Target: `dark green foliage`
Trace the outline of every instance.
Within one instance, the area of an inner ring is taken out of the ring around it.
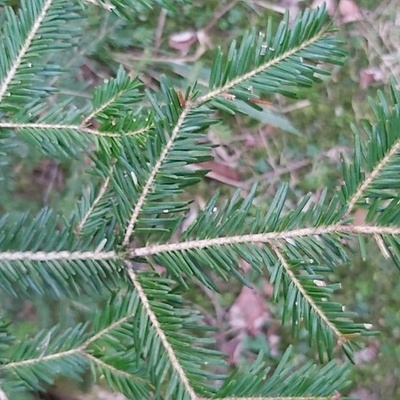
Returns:
[[[53,76],[61,71],[60,67],[51,59],[59,50],[64,50],[73,44],[73,38],[76,32],[71,30],[65,22],[78,18],[77,5],[72,2],[67,4],[63,1],[43,0],[34,1],[22,0],[20,11],[16,14],[10,6],[4,9],[6,22],[2,28],[0,47],[1,60],[0,69],[0,82],[2,82],[0,93],[0,112],[15,113],[28,104],[32,105],[32,101],[39,99],[53,90],[47,83],[47,77]]]
[[[93,252],[97,249],[93,242],[78,242],[71,233],[71,226],[67,221],[63,221],[48,210],[44,210],[33,219],[26,215],[6,215],[0,220],[1,244],[3,257],[0,272],[2,290],[14,296],[52,295],[58,297],[63,293],[77,294],[83,291],[90,293],[97,292],[102,292],[108,287],[115,287],[122,269],[122,261],[112,252],[106,254],[95,260],[96,256]],[[40,254],[48,254],[47,261],[43,260]]]
[[[14,136],[40,149],[46,155],[62,159],[87,157],[87,169],[93,180],[70,216],[59,216],[47,208],[36,215],[10,213],[0,218],[0,286],[2,297],[26,301],[75,302],[84,310],[77,314],[75,325],[65,329],[58,314],[59,325],[22,335],[18,321],[0,319],[0,395],[11,399],[28,390],[44,390],[63,376],[78,382],[86,375],[131,399],[266,398],[329,398],[347,385],[348,364],[330,360],[323,368],[306,361],[301,367],[292,361],[288,350],[272,375],[260,356],[256,362],[230,374],[213,336],[194,304],[184,300],[194,284],[205,286],[207,290],[218,290],[218,278],[235,279],[252,286],[252,279],[237,267],[240,258],[251,265],[254,276],[266,275],[274,287],[274,299],[282,303],[282,322],[291,325],[294,336],[306,331],[322,363],[344,353],[351,361],[359,338],[373,333],[370,327],[332,298],[341,285],[330,281],[338,266],[348,263],[348,252],[360,240],[362,254],[367,238],[374,239],[381,254],[400,265],[400,243],[398,183],[398,155],[400,124],[400,94],[395,82],[390,87],[390,101],[380,92],[378,102],[371,101],[377,122],[364,124],[367,141],[357,129],[354,158],[343,162],[343,186],[333,194],[324,189],[317,198],[308,195],[291,207],[288,185],[282,184],[265,212],[255,204],[256,184],[244,199],[240,191],[222,203],[217,192],[187,228],[182,226],[191,206],[185,189],[203,180],[207,170],[189,168],[211,159],[212,144],[208,141],[208,129],[221,118],[216,109],[232,114],[252,107],[260,111],[259,101],[276,93],[294,98],[300,89],[320,82],[329,72],[329,65],[343,63],[344,55],[330,25],[325,9],[307,10],[290,24],[287,15],[274,33],[270,22],[265,33],[246,33],[238,46],[234,41],[226,56],[218,49],[208,83],[208,90],[197,82],[180,92],[166,76],[161,79],[158,91],[148,87],[137,77],[131,77],[120,67],[114,77],[94,88],[92,100],[66,99],[57,92],[57,78],[63,66],[56,63],[59,52],[70,51],[79,39],[76,20],[83,17],[89,2],[125,18],[159,4],[178,13],[180,6],[171,1],[90,1],[44,0],[22,2],[18,12],[6,7],[0,35],[0,136],[2,165],[6,163]],[[357,206],[367,208],[366,224],[355,224],[352,214]],[[81,299],[93,298],[93,304],[79,304]]]
[[[308,396],[311,398],[319,396],[332,396],[335,392],[332,390],[333,382],[338,391],[347,385],[348,371],[346,363],[339,367],[333,362],[328,363],[323,367],[318,367],[310,363],[305,363],[297,371],[293,372],[293,367],[288,360],[291,353],[291,349],[287,349],[275,371],[268,377],[269,370],[259,359],[252,366],[247,369],[239,370],[229,378],[217,394],[217,398],[223,398],[227,395],[240,397],[241,396],[251,398],[250,396],[265,396],[265,398],[274,397],[278,398],[283,396],[297,398],[295,397]],[[264,379],[267,374],[268,378]]]

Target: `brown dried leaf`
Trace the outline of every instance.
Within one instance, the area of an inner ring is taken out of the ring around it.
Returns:
[[[359,84],[362,89],[367,89],[370,85],[375,84],[381,84],[384,80],[384,75],[381,69],[380,69],[376,67],[368,67],[370,68],[365,68],[360,71],[360,73]]]
[[[357,226],[360,226],[365,225],[365,219],[367,215],[367,211],[364,209],[360,209],[362,208],[358,209],[357,209],[354,214],[354,220],[353,224]]]
[[[44,188],[48,188],[52,189],[59,190],[63,187],[65,179],[64,178],[64,174],[61,168],[58,163],[53,160],[49,159],[44,159],[33,169],[32,179],[34,183]]]
[[[332,16],[335,14],[336,8],[336,4],[334,0],[314,0],[311,6],[312,8],[316,8],[321,6],[325,3],[326,4],[326,8],[329,15]]]
[[[298,13],[300,9],[299,6],[302,1],[303,0],[281,0],[281,3],[282,7],[286,9],[289,13],[290,19],[293,20],[294,16]]]
[[[239,172],[232,168],[231,166],[224,164],[219,163],[215,161],[208,161],[200,164],[199,165],[203,168],[208,169],[212,172],[217,175],[231,180],[240,181],[241,178]]]
[[[369,391],[368,389],[361,388],[351,392],[349,395],[352,397],[354,397],[360,400],[379,400],[379,396],[375,393]]]
[[[261,332],[261,329],[269,319],[270,316],[262,297],[258,290],[244,286],[241,292],[229,310],[229,320],[232,327],[241,332],[246,332],[254,337]]]
[[[367,363],[369,363],[373,361],[377,358],[379,350],[378,344],[376,342],[372,342],[372,343],[363,349],[356,352],[355,351],[354,358],[355,362],[357,365]]]
[[[340,0],[339,5],[339,12],[342,17],[343,24],[344,23],[348,23],[356,21],[361,19],[362,17],[360,9],[358,5],[352,0]]]
[[[280,352],[280,348],[279,348],[281,341],[281,336],[273,332],[268,332],[268,337],[267,335],[270,352],[271,356],[276,357],[278,356]]]
[[[220,351],[225,354],[229,355],[228,362],[232,365],[236,365],[238,362],[239,357],[242,350],[242,340],[237,336],[228,341],[223,341],[220,345]]]
[[[170,47],[174,49],[179,51],[183,56],[188,54],[191,46],[198,41],[197,35],[196,32],[190,30],[188,31],[184,31],[170,35],[168,43]]]

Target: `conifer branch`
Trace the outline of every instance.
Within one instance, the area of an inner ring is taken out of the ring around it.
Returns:
[[[105,362],[86,351],[87,347],[93,342],[98,339],[103,335],[114,329],[121,324],[127,321],[132,315],[120,320],[118,324],[112,324],[111,329],[107,329],[94,336],[77,348],[66,351],[59,352],[48,355],[30,359],[8,363],[0,366],[0,370],[14,370],[38,363],[45,363],[56,359],[68,357],[74,355],[79,355],[92,362],[102,368],[108,370],[119,377],[123,377],[130,380],[140,381],[145,383],[144,379],[117,368]],[[3,393],[0,388],[0,400],[5,399],[7,400],[7,397],[1,397]]]
[[[8,88],[19,68],[21,64],[24,57],[28,51],[49,10],[54,0],[46,0],[43,5],[42,9],[36,20],[27,35],[26,39],[12,65],[0,86],[0,104],[7,92]]]
[[[71,260],[92,261],[112,260],[116,260],[120,259],[119,255],[115,251],[103,252],[90,252],[92,251],[80,252],[59,251],[47,252],[41,251],[35,252],[27,251],[25,252],[0,252],[0,261],[37,261],[44,262],[48,261]]]
[[[86,117],[84,119],[81,123],[81,126],[85,126],[87,124],[100,113],[108,107],[113,103],[115,102],[127,92],[130,91],[130,88],[126,88],[125,90],[121,90],[119,91],[113,96],[105,102],[95,109]]]
[[[84,353],[84,356],[90,360],[95,364],[105,369],[109,370],[113,373],[128,379],[132,379],[133,377],[132,375],[126,372],[116,368],[115,367],[111,365],[106,363],[98,358],[88,353]],[[135,377],[137,379],[141,379],[136,377]]]
[[[66,357],[71,355],[76,354],[81,352],[80,348],[78,348],[65,351],[59,352],[51,354],[45,356],[41,356],[25,360],[18,361],[7,363],[0,366],[0,370],[4,370],[15,369],[37,363],[41,363],[59,358]]]
[[[105,329],[101,330],[91,337],[84,342],[79,348],[80,350],[84,350],[86,348],[92,343],[99,339],[113,330],[117,328],[128,321],[130,318],[134,316],[134,314],[133,313],[124,316],[108,326]]]
[[[143,84],[120,68],[117,77],[106,81],[94,91],[91,108],[85,114],[68,109],[67,117],[57,117],[69,102],[49,110],[44,118],[35,106],[33,113],[40,114],[38,123],[17,123],[18,116],[27,121],[20,110],[23,103],[32,105],[31,92],[39,100],[52,89],[47,78],[59,73],[59,65],[35,64],[46,51],[63,49],[71,38],[74,44],[73,27],[60,34],[58,22],[73,20],[80,13],[73,11],[68,18],[59,12],[70,4],[67,0],[39,0],[36,8],[29,6],[18,19],[12,11],[10,22],[19,21],[20,38],[8,53],[12,55],[0,84],[0,99],[11,122],[0,122],[0,129],[19,130],[21,136],[29,135],[46,151],[53,150],[74,156],[75,144],[99,143],[97,166],[104,174],[98,191],[85,196],[72,219],[76,231],[44,211],[29,223],[28,216],[7,215],[0,220],[1,251],[0,260],[3,290],[14,295],[37,293],[100,293],[121,283],[120,272],[125,271],[122,288],[128,279],[132,289],[112,298],[102,313],[92,314],[92,324],[80,324],[63,333],[57,328],[39,332],[31,342],[8,340],[8,325],[3,347],[10,349],[0,366],[6,377],[17,377],[16,385],[34,386],[53,384],[60,373],[78,379],[89,364],[96,378],[103,374],[108,385],[130,398],[143,398],[142,393],[193,400],[333,400],[337,395],[323,396],[344,387],[343,369],[330,364],[326,371],[316,370],[315,379],[302,380],[311,369],[295,367],[299,375],[290,380],[291,367],[284,356],[269,382],[260,356],[259,370],[232,377],[220,392],[214,382],[222,378],[210,364],[220,365],[221,355],[209,346],[210,336],[193,337],[193,327],[201,323],[200,315],[188,309],[175,285],[189,276],[211,287],[213,283],[203,265],[209,265],[213,272],[244,279],[235,268],[238,256],[260,271],[266,264],[275,288],[282,288],[286,313],[291,314],[294,328],[302,322],[316,338],[319,352],[331,356],[335,343],[342,344],[346,355],[349,337],[362,335],[363,330],[339,304],[327,301],[339,285],[326,285],[322,273],[348,258],[341,239],[361,235],[372,236],[384,257],[395,256],[400,236],[397,220],[384,217],[368,225],[352,225],[340,219],[347,206],[346,217],[384,174],[400,147],[400,141],[393,140],[379,155],[384,158],[364,169],[371,172],[364,180],[357,161],[350,172],[356,177],[344,200],[333,199],[326,210],[324,200],[308,207],[309,196],[291,214],[282,215],[287,205],[287,191],[279,191],[266,215],[260,209],[254,214],[254,189],[246,199],[241,199],[239,191],[219,212],[216,207],[218,196],[214,196],[206,208],[174,244],[188,202],[179,198],[184,188],[202,179],[205,173],[193,173],[185,166],[200,163],[209,157],[210,146],[204,141],[206,129],[215,122],[214,109],[235,113],[241,108],[235,103],[256,104],[259,96],[277,93],[293,97],[298,87],[309,87],[327,73],[320,63],[340,64],[344,54],[337,48],[338,41],[330,36],[325,8],[303,13],[289,29],[287,16],[273,38],[273,24],[269,24],[265,34],[248,33],[239,46],[232,42],[227,58],[219,52],[211,70],[208,93],[191,86],[182,96],[166,78],[161,83],[163,102],[146,90],[153,111],[143,101]],[[156,256],[154,261],[165,267],[174,280],[134,269],[131,259]],[[119,16],[129,12],[119,0],[83,0],[112,7]],[[143,141],[125,138],[149,131],[154,132]],[[87,136],[117,138],[122,140],[89,140]],[[134,384],[131,393],[123,393],[130,380]],[[136,6],[134,0],[128,0],[130,13]],[[94,118],[101,128],[89,127]],[[8,400],[6,396],[0,387],[0,400]],[[118,243],[108,236],[117,233]],[[147,243],[135,249],[136,243]],[[153,3],[146,0],[141,6]],[[142,375],[149,375],[149,383]]]
[[[109,132],[105,132],[90,128],[84,127],[84,122],[80,125],[69,124],[65,124],[37,123],[24,123],[4,122],[0,122],[0,128],[6,128],[19,130],[24,129],[50,130],[69,130],[86,133],[86,134],[103,137],[109,137],[120,138],[122,133]],[[149,126],[133,131],[125,132],[124,135],[127,136],[135,136],[149,131],[153,127]]]
[[[318,31],[312,35],[312,37],[298,45],[292,47],[288,50],[282,50],[281,54],[262,64],[253,68],[249,71],[232,78],[232,79],[220,87],[195,99],[186,101],[182,110],[174,110],[175,114],[179,112],[179,117],[172,130],[172,133],[161,154],[155,163],[148,177],[141,193],[137,201],[128,223],[122,243],[125,247],[128,245],[130,238],[135,228],[135,225],[144,206],[147,197],[153,189],[156,178],[164,162],[173,146],[186,119],[189,115],[191,111],[210,101],[215,97],[226,94],[226,92],[232,89],[278,65],[298,53],[304,50],[318,42],[326,35],[327,28]],[[294,63],[303,63],[302,59]]]
[[[193,107],[192,103],[188,102],[185,107],[182,111],[169,139],[160,156],[156,162],[137,201],[126,229],[122,244],[123,246],[127,246],[134,229],[136,223],[138,219],[147,197],[153,188],[154,182],[158,173],[170,151],[171,150],[178,135],[181,127],[190,111]]]
[[[134,312],[119,319],[111,324],[105,328],[94,334],[77,347],[71,349],[29,359],[7,363],[0,366],[0,370],[13,369],[41,362],[46,362],[58,358],[67,357],[75,354],[79,354],[86,357],[88,356],[86,350],[90,344],[101,338],[128,321],[128,320],[134,316]]]
[[[283,254],[279,248],[275,245],[271,245],[272,250],[274,251],[280,262],[286,274],[297,289],[309,305],[323,322],[333,333],[336,337],[338,343],[343,343],[348,340],[346,335],[342,334],[338,329],[327,317],[325,313],[316,303],[303,287],[301,283],[293,272],[288,262]]]
[[[255,76],[276,65],[280,64],[283,60],[287,59],[292,56],[304,49],[317,42],[326,34],[326,30],[321,30],[319,33],[307,41],[302,42],[299,46],[282,53],[281,55],[265,63],[250,71],[243,75],[239,76],[223,85],[223,86],[201,96],[194,102],[194,106],[198,106],[204,103],[209,101],[215,97],[225,94],[231,89],[241,84]]]
[[[167,244],[153,245],[146,246],[130,250],[131,257],[144,257],[172,251],[183,251],[193,249],[199,249],[216,246],[226,246],[244,243],[269,243],[272,241],[286,240],[310,236],[315,236],[329,234],[349,234],[376,235],[400,235],[400,228],[396,227],[375,226],[365,225],[332,225],[323,227],[294,229],[296,230],[277,232],[269,232],[257,234],[251,234],[220,237],[208,239],[190,240],[184,242]]]
[[[113,170],[113,166],[111,166],[108,175],[101,186],[98,194],[84,215],[76,228],[76,233],[80,234],[89,217],[106,192],[112,175]]]
[[[334,400],[334,396],[293,396],[275,396],[269,397],[271,396],[253,397],[243,397],[237,396],[239,397],[229,397],[217,398],[214,400]],[[340,399],[339,397],[338,400]]]
[[[385,259],[389,259],[390,257],[390,252],[386,246],[383,239],[382,239],[381,235],[375,234],[374,233],[373,237],[377,246],[381,252],[381,253]]]
[[[347,210],[345,215],[349,215],[352,211],[358,202],[363,196],[366,191],[393,158],[400,150],[400,140],[397,140],[393,145],[390,150],[375,167],[361,184],[355,193],[351,198],[348,205]]]
[[[131,383],[135,382],[136,383],[140,383],[144,384],[148,383],[147,380],[139,376],[133,374],[129,372],[124,371],[114,366],[109,364],[98,358],[89,353],[85,352],[83,355],[95,365],[101,369],[103,373],[103,371],[108,371],[113,374],[114,377],[123,378],[127,380]]]
[[[136,290],[147,315],[161,342],[168,356],[173,367],[177,373],[191,400],[200,400],[192,387],[186,374],[180,363],[174,350],[163,330],[157,317],[151,308],[150,303],[144,291],[142,286],[138,280],[135,272],[130,263],[126,262],[128,276]]]

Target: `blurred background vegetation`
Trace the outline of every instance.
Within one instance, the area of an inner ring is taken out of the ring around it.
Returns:
[[[204,166],[210,170],[207,180],[191,189],[189,194],[194,200],[188,219],[195,218],[198,210],[218,187],[228,196],[237,187],[245,194],[254,180],[259,182],[257,204],[267,209],[271,198],[282,180],[291,183],[293,205],[309,191],[318,196],[323,186],[333,190],[339,185],[341,172],[340,159],[351,157],[353,140],[350,124],[373,116],[368,104],[368,96],[375,96],[377,88],[384,87],[391,75],[400,79],[400,3],[396,0],[330,0],[327,5],[348,54],[345,66],[332,69],[332,75],[324,83],[303,92],[301,98],[292,101],[276,95],[265,99],[264,112],[249,111],[249,115],[221,116],[221,122],[213,127],[209,133],[210,140],[220,146],[215,148],[215,159]],[[237,1],[195,0],[193,5],[184,5],[175,13],[161,9],[145,10],[119,18],[97,6],[88,7],[86,20],[77,22],[76,28],[82,31],[71,54],[59,54],[62,65],[69,70],[50,82],[60,90],[47,101],[54,102],[70,101],[73,107],[83,107],[90,98],[93,86],[114,75],[120,63],[133,75],[138,75],[146,85],[156,90],[161,74],[168,74],[178,89],[196,80],[201,85],[208,76],[215,48],[219,46],[226,49],[231,41],[250,28],[258,30],[264,29],[269,18],[278,23],[287,9],[293,15],[300,10],[323,3],[319,1],[295,0],[257,0]],[[331,279],[342,282],[341,300],[360,315],[363,321],[371,322],[381,333],[379,337],[369,340],[356,354],[356,363],[348,393],[363,400],[400,399],[400,275],[393,265],[372,253],[363,261],[356,251],[348,265],[343,265]],[[206,316],[206,322],[216,327],[218,348],[228,354],[232,366],[252,359],[261,348],[272,366],[276,364],[288,344],[295,344],[299,364],[305,357],[315,357],[315,349],[309,350],[306,335],[293,339],[288,329],[282,328],[279,319],[279,306],[272,302],[271,289],[267,281],[258,279],[258,286],[253,290],[242,288],[236,281],[220,282],[221,294],[210,293],[199,287],[194,288],[190,298]],[[66,214],[73,208],[90,179],[85,172],[88,166],[85,156],[69,159],[53,159],[42,155],[39,149],[26,141],[6,140],[0,136],[0,150],[12,155],[12,161],[2,166],[7,178],[0,181],[0,212],[28,211],[35,213],[43,207],[48,206]],[[20,322],[20,336],[38,327],[50,326],[62,316],[62,325],[84,317],[89,299],[73,300],[66,300],[49,307],[37,300],[20,303],[4,300],[0,306],[0,311]],[[67,399],[66,392],[59,388],[37,398]],[[74,398],[90,399],[90,393],[80,398],[78,394]],[[11,2],[16,7],[20,6],[18,0]],[[4,16],[0,6],[0,23]],[[247,271],[247,266],[241,263],[240,267]]]

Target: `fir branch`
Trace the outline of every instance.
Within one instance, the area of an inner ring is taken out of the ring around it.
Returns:
[[[85,284],[90,290],[104,293],[106,287],[111,288],[110,284],[115,285],[117,276],[122,269],[122,261],[120,255],[110,247],[106,247],[108,251],[101,251],[104,247],[104,231],[97,233],[93,231],[91,236],[87,238],[77,238],[73,232],[74,220],[63,220],[57,215],[45,208],[33,218],[25,214],[6,214],[0,220],[0,287],[6,292],[15,296],[31,295],[35,292],[42,295],[45,287],[47,292],[59,297],[61,293],[80,293]],[[18,287],[13,284],[18,282]]]
[[[77,227],[76,228],[76,234],[80,234],[88,219],[94,210],[97,205],[101,200],[105,194],[109,185],[113,170],[113,166],[111,166],[109,170],[109,172],[106,178],[101,186],[98,194],[91,204],[86,212],[82,217]]]
[[[82,349],[80,347],[73,349],[55,353],[44,356],[40,355],[37,357],[29,359],[18,361],[6,363],[0,366],[0,370],[11,370],[35,364],[44,363],[56,359],[67,357],[71,355],[80,354],[82,353]]]
[[[253,77],[273,67],[282,63],[282,61],[289,59],[289,58],[302,50],[319,41],[326,35],[326,30],[321,30],[320,32],[309,40],[301,43],[300,45],[289,50],[283,53],[279,56],[240,76],[228,82],[224,85],[208,93],[201,96],[194,102],[193,106],[198,106],[209,101],[218,96],[228,93],[230,89],[231,89],[249,80]]]
[[[281,264],[290,280],[301,294],[306,301],[310,307],[323,322],[333,333],[337,339],[337,343],[343,343],[348,341],[348,337],[344,334],[338,330],[338,329],[329,319],[326,315],[324,311],[319,307],[311,296],[307,292],[292,270],[281,250],[277,246],[271,245],[272,249],[277,256]]]
[[[87,261],[118,260],[121,258],[115,251],[103,252],[96,252],[88,251],[84,252],[54,251],[48,252],[40,251],[34,252],[28,251],[23,252],[0,252],[0,261],[28,261],[36,262],[40,261],[42,262],[71,260],[72,261]]]
[[[83,126],[87,125],[89,122],[104,110],[119,99],[121,97],[125,94],[124,93],[130,90],[130,88],[129,88],[124,91],[121,91],[117,93],[97,108],[94,109],[89,115],[85,117],[81,124]]]
[[[43,131],[60,130],[75,131],[78,133],[82,133],[96,136],[105,137],[121,138],[121,133],[113,132],[106,132],[98,130],[91,128],[84,127],[84,123],[77,125],[72,124],[44,123],[27,123],[5,122],[0,122],[0,128],[20,130],[25,129],[30,129]],[[151,125],[134,131],[123,132],[125,136],[136,136],[147,132],[152,129]]]
[[[117,0],[80,0],[84,5],[91,4],[102,8],[109,12],[112,12],[121,17],[132,18],[135,12],[142,12],[147,9],[152,9],[156,6],[161,6],[173,12],[175,8],[177,3],[184,3],[186,0],[179,0],[174,2],[171,0],[143,0],[139,1],[135,0],[123,0],[125,1]]]
[[[390,257],[390,253],[384,242],[384,241],[381,235],[377,234],[374,234],[373,237],[377,246],[381,252],[381,253],[385,259],[389,259]]]
[[[17,72],[34,39],[44,20],[54,0],[46,0],[43,4],[42,9],[38,15],[30,30],[27,35],[25,40],[21,47],[19,52],[16,57],[13,61],[9,70],[3,81],[0,85],[0,104],[7,92],[9,86]]]
[[[39,385],[41,377],[46,385],[60,372],[54,365],[78,377],[88,364],[104,378],[108,385],[123,392],[124,380],[139,380],[147,390],[193,400],[208,399],[217,391],[213,382],[220,377],[202,368],[215,355],[209,347],[197,348],[190,332],[199,323],[184,305],[181,309],[172,305],[182,301],[174,282],[155,275],[135,271],[131,259],[163,255],[173,275],[198,277],[207,285],[208,273],[197,266],[203,262],[218,271],[243,279],[232,265],[240,256],[256,268],[262,263],[276,272],[271,281],[285,290],[284,297],[298,324],[302,317],[311,332],[330,352],[333,335],[340,345],[363,330],[361,324],[347,323],[349,313],[342,313],[338,303],[324,303],[337,285],[321,288],[318,266],[313,263],[323,245],[328,247],[321,258],[330,267],[345,258],[340,239],[356,235],[372,236],[385,257],[397,249],[390,243],[400,238],[400,227],[387,224],[349,225],[342,221],[343,213],[333,200],[326,211],[323,200],[307,212],[307,199],[286,218],[280,214],[286,206],[286,191],[278,193],[265,217],[249,213],[253,198],[231,203],[220,213],[203,213],[183,235],[181,243],[170,243],[168,234],[176,232],[187,203],[173,199],[166,203],[163,198],[177,196],[182,187],[192,184],[201,174],[189,174],[185,165],[203,160],[208,149],[201,135],[210,124],[212,110],[217,106],[230,112],[237,111],[229,96],[252,103],[259,93],[293,95],[292,87],[312,85],[326,72],[318,67],[320,62],[339,63],[342,56],[328,30],[325,9],[303,13],[290,30],[286,21],[281,25],[273,42],[268,31],[267,41],[253,33],[245,37],[240,48],[232,44],[225,67],[218,55],[210,79],[209,92],[199,95],[196,88],[188,88],[185,97],[177,95],[171,83],[160,84],[165,97],[161,107],[154,95],[149,95],[155,113],[143,118],[141,84],[120,69],[117,76],[95,90],[91,112],[85,117],[75,112],[71,121],[59,120],[55,108],[39,123],[0,122],[0,129],[38,130],[36,139],[51,137],[52,131],[69,131],[71,137],[87,136],[121,138],[119,142],[99,139],[99,157],[96,167],[102,170],[104,180],[97,195],[81,207],[76,230],[81,235],[77,239],[70,227],[75,224],[44,223],[39,216],[29,227],[22,218],[15,225],[7,219],[0,228],[4,252],[0,252],[0,271],[4,270],[3,287],[15,295],[17,290],[60,294],[64,285],[71,284],[77,292],[86,284],[92,284],[91,291],[104,287],[124,270],[133,287],[131,293],[122,292],[115,304],[94,317],[94,330],[88,333],[86,324],[54,339],[52,330],[44,332],[34,344],[22,342],[0,368],[14,372],[20,380]],[[265,366],[261,366],[257,376],[251,372],[227,381],[224,394],[213,398],[231,400],[324,400],[335,398],[324,396],[343,384],[343,366],[312,375],[311,365],[296,368],[292,382],[283,361],[267,383]],[[53,1],[41,0],[43,8],[27,33],[26,38],[0,86],[0,102],[5,99],[26,55]],[[396,142],[350,195],[345,216],[351,211],[399,151],[400,141]],[[150,388],[147,381],[129,372],[135,362],[144,364],[155,388]],[[136,229],[142,235],[136,243],[150,243],[134,249],[134,243],[125,253],[113,244],[129,246]],[[126,370],[117,368],[127,360],[121,355],[128,345],[136,358]],[[114,3],[116,12],[128,14],[125,5],[117,0],[97,0],[104,6]],[[142,141],[127,137],[153,131]],[[99,129],[87,128],[93,118],[102,125]],[[107,170],[107,164],[116,152],[120,158]],[[141,4],[130,0],[128,4],[151,5],[154,0],[144,0]],[[244,224],[251,215],[256,221],[252,226]],[[55,147],[68,147],[68,141],[59,141]],[[111,190],[115,204],[106,204]],[[102,218],[115,210],[109,223]],[[306,383],[303,378],[309,371],[313,378]],[[156,3],[169,4],[168,0],[156,0]],[[113,251],[102,251],[108,239],[108,248]],[[137,124],[136,116],[147,125]],[[211,375],[213,386],[206,385]],[[311,262],[303,267],[303,258]],[[107,236],[116,233],[118,240]],[[132,112],[133,104],[140,106]]]
[[[87,358],[91,361],[91,368],[94,380],[100,380],[107,383],[107,384],[113,392],[121,393],[128,398],[149,398],[149,392],[154,389],[148,380],[144,375],[142,370],[135,367],[131,368],[130,366],[131,362],[129,355],[122,354],[111,358],[107,357],[98,358],[90,354],[89,353]]]
[[[169,139],[160,156],[154,165],[143,188],[140,196],[134,208],[128,224],[126,228],[122,244],[127,247],[140,213],[144,205],[148,195],[153,188],[154,183],[158,173],[162,166],[165,160],[173,146],[175,141],[179,134],[181,127],[192,108],[192,103],[188,102],[183,110],[182,110],[178,120],[172,131],[171,137]]]
[[[123,115],[129,113],[135,105],[137,106],[142,99],[143,95],[140,90],[143,85],[138,78],[133,78],[120,67],[115,78],[105,80],[103,84],[96,87],[93,94],[92,105],[92,111],[83,120],[80,125],[84,127],[94,119],[102,123],[111,119],[119,119]],[[144,119],[147,118],[142,115],[140,117]]]
[[[1,30],[0,41],[0,48],[2,59],[0,66],[0,109],[17,118],[26,119],[26,105],[38,105],[41,100],[55,89],[48,84],[48,77],[57,75],[62,71],[56,60],[53,61],[49,53],[57,54],[58,51],[64,51],[68,47],[75,44],[75,40],[78,36],[79,27],[71,22],[77,19],[78,4],[71,2],[66,3],[62,0],[38,0],[34,1],[22,0],[17,14],[11,6],[5,9],[6,20]]]
[[[41,366],[58,359],[63,359],[67,361],[77,356],[92,362],[99,367],[110,371],[117,376],[130,380],[131,383],[135,382],[143,384],[148,382],[141,378],[119,369],[100,358],[97,357],[92,354],[92,349],[89,349],[90,345],[94,343],[98,340],[108,335],[128,322],[136,315],[136,309],[131,307],[128,313],[118,318],[98,331],[92,331],[91,335],[87,335],[84,339],[86,326],[81,324],[70,330],[70,335],[79,334],[78,339],[84,338],[79,345],[79,340],[71,340],[70,336],[66,336],[65,340],[61,340],[56,337],[46,336],[45,345],[43,345],[43,335],[41,341],[36,345],[34,351],[37,356],[25,359],[3,363],[0,367],[0,371],[13,371],[18,374],[24,368],[32,368],[35,364]],[[54,344],[50,342],[50,338],[59,342],[55,349],[53,349]],[[66,345],[66,347],[72,346],[65,351],[64,341],[69,341]],[[78,341],[78,346],[70,345]],[[50,354],[45,354],[41,352],[45,352],[50,351]],[[25,353],[20,351],[20,356]],[[50,344],[51,349],[47,350]],[[62,371],[55,371],[56,374]]]
[[[394,80],[389,84],[390,95],[386,97],[378,90],[378,101],[370,99],[370,105],[376,118],[375,122],[363,121],[362,129],[352,126],[355,136],[355,142],[353,160],[349,163],[342,161],[343,177],[343,183],[340,189],[340,195],[342,203],[346,211],[346,218],[354,209],[358,205],[367,209],[376,209],[374,217],[380,219],[385,208],[391,200],[398,200],[398,194],[399,184],[395,177],[399,172],[400,148],[400,132],[399,128],[400,120],[400,99],[397,84]],[[391,209],[394,216],[394,211],[392,203]],[[385,226],[389,221],[386,215],[386,219]],[[395,221],[391,218],[390,225]]]
[[[174,115],[174,122],[170,137],[158,158],[151,169],[126,226],[122,245],[127,246],[133,233],[138,219],[148,197],[152,191],[158,175],[177,139],[186,120],[194,110],[231,90],[235,89],[242,97],[244,90],[240,86],[246,82],[252,82],[252,79],[261,76],[269,78],[278,88],[297,84],[297,79],[301,84],[308,85],[314,81],[318,81],[316,74],[325,72],[309,62],[317,58],[316,50],[311,47],[317,44],[322,40],[327,37],[328,29],[320,25],[325,21],[326,15],[323,10],[318,10],[309,15],[305,14],[296,21],[292,31],[287,27],[287,21],[281,24],[281,34],[286,40],[281,39],[279,52],[276,56],[269,51],[267,62],[257,65],[263,56],[256,45],[258,39],[251,35],[243,39],[244,47],[248,44],[249,50],[240,51],[238,56],[229,62],[240,65],[240,72],[219,87],[199,97],[189,95],[182,103],[179,99],[177,107],[170,91],[166,93],[171,105],[165,115],[154,100],[152,104],[161,118],[172,120],[166,114]],[[327,49],[319,48],[320,58],[327,62],[338,63],[341,55],[333,49],[332,44],[328,38]],[[284,77],[275,71],[268,77],[268,71],[279,65],[284,61],[288,61],[286,68],[291,72],[285,71]],[[222,74],[211,72],[210,85],[214,86],[217,79],[223,82]],[[297,43],[298,39],[294,34],[297,28],[305,38],[300,44]],[[225,110],[234,110],[234,106],[231,102],[229,106],[222,105]],[[221,57],[213,63],[221,70]],[[247,61],[252,58],[256,58],[255,65],[249,66]],[[309,49],[309,53],[304,53],[304,58],[310,59],[306,62],[301,54]],[[301,78],[300,71],[305,73],[305,77]],[[318,24],[313,23],[320,17]],[[294,59],[293,55],[298,55],[298,59]],[[257,82],[257,87],[264,86]],[[286,89],[281,93],[288,94]],[[252,97],[247,90],[246,95]],[[251,100],[247,96],[244,101]],[[297,73],[292,76],[292,70]],[[266,82],[264,87],[269,87]]]
[[[106,363],[100,359],[88,353],[84,353],[84,356],[90,360],[95,364],[107,370],[108,370],[117,376],[119,376],[128,379],[134,379],[136,380],[141,378],[133,377],[132,374],[126,372],[118,369],[111,365]]]
[[[239,397],[231,397],[215,398],[215,400],[334,400],[334,397],[330,396],[277,396],[264,396],[260,397],[258,396],[254,397],[250,397],[244,396],[246,397],[237,396]],[[339,397],[338,396],[338,400],[341,398]]]
[[[235,235],[208,239],[192,240],[177,243],[154,245],[154,244],[137,248],[130,249],[130,253],[131,257],[144,257],[172,251],[183,251],[193,249],[201,249],[216,246],[226,246],[244,243],[270,243],[273,241],[283,241],[310,236],[316,236],[330,234],[358,234],[371,236],[376,235],[400,235],[400,228],[396,227],[375,226],[367,225],[342,225],[337,224],[333,225],[311,228],[304,228],[279,232],[270,232],[255,234]]]
[[[340,397],[339,392],[348,385],[348,371],[346,363],[339,365],[332,361],[323,366],[314,364],[309,361],[300,365],[290,361],[292,350],[291,346],[281,355],[279,363],[272,373],[267,365],[263,362],[261,354],[250,366],[241,366],[230,375],[224,383],[214,398],[221,400],[226,399],[289,399],[293,400],[298,399],[326,399],[333,400]]]
[[[346,215],[349,215],[353,210],[356,205],[359,201],[365,194],[373,182],[378,178],[381,173],[399,152],[400,150],[400,139],[395,142],[387,153],[363,181],[362,181],[357,190],[354,194],[349,200],[345,216]]]
[[[191,400],[200,400],[192,387],[186,374],[178,359],[173,348],[169,342],[157,318],[150,305],[150,303],[140,283],[137,278],[136,274],[130,263],[126,261],[127,273],[132,283],[135,288],[147,315],[161,342],[166,352],[173,367],[177,373]]]

